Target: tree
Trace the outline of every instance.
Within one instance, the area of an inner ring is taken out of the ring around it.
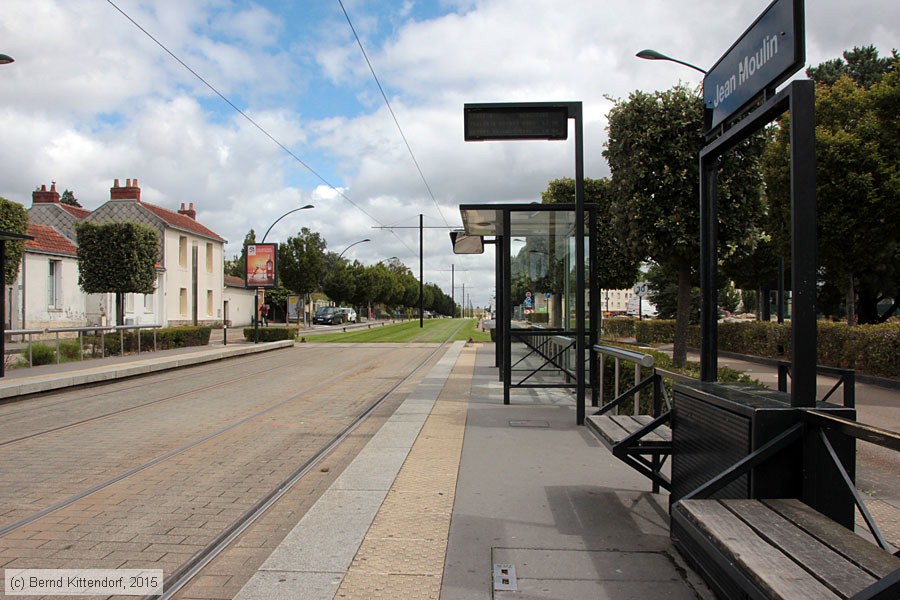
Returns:
[[[28,223],[28,213],[22,205],[0,197],[0,230],[7,232],[26,235]],[[4,278],[6,285],[12,285],[16,280],[25,245],[25,241],[6,241],[5,246],[5,264],[3,268]]]
[[[252,228],[245,236],[242,248],[240,255],[234,256],[231,261],[225,261],[224,271],[225,275],[237,277],[246,280],[246,247],[256,243],[256,236],[255,232]]]
[[[818,255],[821,281],[819,303],[828,312],[838,312],[838,299],[843,296],[849,323],[881,323],[896,312],[900,298],[900,223],[895,217],[900,211],[900,151],[897,146],[900,141],[900,58],[895,58],[889,69],[871,47],[843,53],[849,64],[832,84],[826,75],[836,63],[831,61],[811,70],[811,74],[826,80],[816,90],[817,219]],[[789,149],[788,128],[782,123],[766,155],[766,186],[772,209],[787,218],[790,203],[789,180],[785,171]],[[890,299],[894,300],[888,310],[879,314],[878,303]]]
[[[683,85],[670,90],[650,94],[639,91],[631,93],[627,101],[617,101],[608,118],[608,139],[604,153],[612,172],[613,226],[621,231],[620,237],[634,255],[646,257],[676,276],[678,287],[674,360],[677,367],[685,363],[692,280],[696,279],[699,262],[699,153],[704,145],[703,110],[702,99],[692,90]],[[720,167],[717,190],[719,201],[719,258],[726,261],[738,248],[751,244],[758,233],[757,224],[763,213],[759,159],[763,146],[763,135],[752,138],[728,154]]]
[[[149,226],[134,222],[114,222],[96,223],[82,221],[76,225],[76,231],[78,248],[79,274],[78,282],[85,293],[116,293],[116,322],[120,325],[124,324],[124,293],[152,294],[154,290],[156,281],[156,264],[159,252],[158,232]]]
[[[895,70],[894,62],[900,57],[896,49],[892,51],[892,57],[880,57],[878,51],[874,45],[856,47],[843,53],[843,59],[837,58],[824,62],[817,66],[808,68],[806,72],[807,76],[817,82],[827,86],[833,86],[842,76],[848,76],[861,86],[867,89],[880,82],[885,74]]]
[[[60,203],[77,207],[81,208],[82,206],[79,202],[74,196],[73,192],[67,189],[63,193],[60,198]]]
[[[289,237],[285,243],[279,246],[279,270],[282,285],[296,293],[305,294],[321,289],[325,271],[325,259],[326,243],[319,233],[315,233],[305,227],[295,236]]]
[[[595,253],[597,257],[598,286],[602,289],[621,289],[630,287],[637,281],[639,265],[642,257],[636,257],[631,248],[620,236],[620,230],[614,226],[614,207],[612,185],[610,179],[595,179],[585,178],[585,203],[597,205],[597,225]],[[573,178],[561,178],[549,182],[547,190],[542,193],[542,200],[544,204],[574,203],[575,195],[575,184]]]

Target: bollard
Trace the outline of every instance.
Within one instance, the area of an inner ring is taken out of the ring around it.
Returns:
[[[228,328],[226,323],[224,326],[223,324],[223,345],[227,347],[227,332]]]

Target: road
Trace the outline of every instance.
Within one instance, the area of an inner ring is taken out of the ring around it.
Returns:
[[[0,406],[0,568],[158,568],[169,577],[204,549],[381,397],[400,384],[373,416],[224,553],[205,569],[178,596],[185,598],[231,598],[321,491],[370,436],[423,371],[412,372],[425,361],[435,359],[436,345],[400,344],[362,347],[297,345],[293,348],[94,387],[76,389]]]

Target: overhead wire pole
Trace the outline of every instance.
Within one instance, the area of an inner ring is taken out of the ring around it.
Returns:
[[[397,229],[419,229],[419,265],[420,269],[419,286],[419,312],[420,328],[424,328],[424,270],[423,233],[425,228],[423,222],[424,215],[419,213],[419,223],[418,227],[401,226],[387,227],[389,226],[373,227],[375,229],[386,229],[390,230]],[[452,227],[448,227],[435,226],[427,228],[432,229],[455,229]]]

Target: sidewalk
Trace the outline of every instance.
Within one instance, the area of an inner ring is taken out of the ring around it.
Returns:
[[[711,597],[708,589],[681,563],[668,538],[667,496],[650,494],[648,482],[612,456],[583,428],[575,426],[575,407],[567,394],[515,394],[513,406],[504,406],[490,347],[455,344],[328,491],[324,493],[236,597],[240,600],[280,598],[306,600],[401,598],[485,599],[498,598],[670,598],[674,600]]]

